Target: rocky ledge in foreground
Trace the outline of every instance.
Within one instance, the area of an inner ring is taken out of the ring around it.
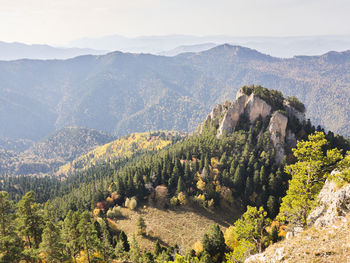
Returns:
[[[308,219],[310,223],[310,227],[306,230],[286,240],[279,242],[267,248],[265,252],[254,255],[245,260],[245,263],[258,263],[297,262],[350,262],[350,184],[346,184],[339,188],[334,181],[327,180],[318,196],[320,204],[313,210]],[[333,173],[337,173],[335,170]]]

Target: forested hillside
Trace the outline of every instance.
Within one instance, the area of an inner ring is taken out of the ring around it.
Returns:
[[[23,138],[35,140],[45,137],[62,127],[73,126],[89,127],[122,136],[134,132],[143,132],[153,130],[165,130],[192,131],[202,120],[215,104],[228,99],[232,100],[239,87],[251,83],[258,84],[282,91],[286,96],[296,96],[306,105],[308,118],[315,124],[344,135],[349,135],[349,67],[350,59],[349,52],[331,52],[321,56],[280,59],[265,55],[253,50],[237,46],[223,45],[201,53],[188,53],[171,57],[115,52],[102,56],[83,56],[67,60],[20,60],[0,63],[1,98],[0,121],[7,124],[0,127],[0,136],[12,138]]]
[[[129,158],[135,155],[150,151],[157,151],[177,141],[181,140],[184,136],[176,132],[168,132],[160,131],[158,132],[140,133],[136,133],[125,136],[122,138],[98,147],[84,155],[82,155],[70,162],[60,167],[56,174],[61,176],[76,173],[80,171],[86,170],[91,167],[100,165],[119,159]]]
[[[0,173],[10,175],[8,176],[19,175],[42,174],[56,171],[58,167],[91,150],[98,146],[103,145],[115,139],[115,137],[93,129],[74,127],[68,127],[60,130],[38,142],[26,147],[25,140],[17,140],[17,142],[12,142],[8,140],[7,147],[4,149],[0,149]],[[10,148],[14,150],[6,150]]]
[[[7,227],[0,234],[0,247],[4,248],[0,256],[13,262],[24,260],[35,262],[40,259],[50,262],[72,261],[77,262],[108,262],[128,260],[135,262],[162,262],[166,261],[189,262],[242,262],[249,254],[260,252],[270,244],[284,237],[288,224],[298,222],[305,224],[305,213],[299,213],[300,209],[308,213],[316,205],[315,198],[329,172],[336,167],[341,171],[348,169],[349,156],[341,160],[350,146],[347,140],[330,132],[325,135],[321,128],[316,128],[301,116],[305,108],[298,99],[291,97],[285,98],[279,91],[266,89],[260,86],[248,86],[240,90],[235,101],[217,105],[203,123],[197,132],[181,141],[162,142],[170,133],[152,134],[161,142],[151,147],[152,151],[145,151],[128,158],[111,159],[64,177],[15,177],[1,176],[0,189],[5,191],[0,194],[0,217]],[[127,140],[135,140],[136,150],[138,138],[147,137],[151,139],[151,134],[130,136],[101,148],[103,156],[116,145],[118,149],[122,149]],[[311,177],[317,183],[300,184],[305,178],[308,165],[313,165]],[[192,231],[193,225],[188,219],[190,215],[202,224],[198,231]],[[339,173],[336,180],[348,181],[348,173]],[[310,193],[306,199],[297,192],[305,190]],[[16,213],[11,213],[15,208],[8,199],[17,201]],[[283,159],[276,158],[283,148]],[[157,214],[165,220],[161,222],[156,219]],[[295,145],[296,140],[306,140]],[[158,145],[166,147],[157,151]],[[181,224],[171,220],[183,220]],[[278,214],[277,221],[271,222]],[[151,140],[141,140],[147,144]],[[173,213],[173,218],[165,216]],[[181,240],[176,234],[181,232]],[[286,124],[276,128],[279,123]],[[214,221],[218,224],[210,226]],[[293,200],[298,202],[292,205]]]

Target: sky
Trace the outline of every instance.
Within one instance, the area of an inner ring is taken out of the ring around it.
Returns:
[[[72,40],[84,37],[98,37],[115,34],[131,37],[150,35],[163,35],[178,34],[202,36],[209,35],[252,36],[298,36],[321,35],[350,35],[350,0],[345,0],[0,0],[0,41],[12,42],[37,43],[44,43],[54,45],[63,45]]]

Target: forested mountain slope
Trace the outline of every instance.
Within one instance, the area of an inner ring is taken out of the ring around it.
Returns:
[[[0,256],[11,256],[15,258],[41,258],[49,261],[54,257],[59,260],[83,261],[88,257],[97,261],[168,262],[186,256],[185,262],[223,262],[242,262],[249,254],[259,252],[285,235],[286,224],[302,216],[298,209],[311,210],[311,206],[301,206],[304,195],[292,195],[294,191],[304,190],[308,184],[300,184],[291,189],[289,182],[298,183],[298,179],[291,170],[299,168],[301,172],[311,159],[315,171],[321,171],[316,184],[308,196],[313,199],[325,178],[323,172],[338,167],[349,167],[349,156],[340,161],[350,145],[347,140],[330,132],[325,135],[320,128],[315,128],[304,116],[304,106],[296,97],[285,97],[278,90],[269,90],[260,86],[243,86],[237,94],[236,100],[217,105],[193,134],[180,141],[173,140],[165,146],[161,132],[155,135],[163,149],[156,151],[143,151],[128,158],[111,158],[71,174],[59,176],[0,177],[0,196],[0,200],[6,208],[0,216],[5,217],[9,230],[4,234],[11,242],[10,249],[0,252]],[[139,148],[137,136],[131,135],[101,148],[102,158],[112,156],[109,151],[116,147],[117,153],[130,140],[132,148],[126,146],[127,151]],[[296,210],[288,209],[288,202],[295,199],[300,203]],[[12,213],[12,207],[8,199],[19,201],[16,214]],[[151,134],[139,136],[147,146],[152,141]],[[191,219],[202,223],[194,232]],[[340,173],[336,179],[348,179],[348,173]],[[297,150],[292,151],[296,140],[308,140],[297,143]],[[36,204],[34,192],[25,193],[32,189],[37,193],[36,200],[42,204]],[[282,216],[279,222],[271,222],[277,215]],[[13,225],[13,217],[18,223],[18,228]],[[30,216],[24,207],[31,207]],[[31,222],[27,228],[25,219]]]
[[[178,141],[185,137],[177,132],[158,131],[160,132],[136,133],[125,136],[124,137],[98,147],[87,153],[79,156],[73,160],[60,167],[56,174],[61,176],[76,173],[80,171],[86,170],[91,167],[101,165],[115,160],[133,157],[134,155],[143,153],[149,151],[157,151]]]
[[[251,83],[259,84],[282,91],[286,95],[296,95],[308,108],[307,118],[311,118],[315,125],[319,124],[333,131],[346,135],[350,133],[349,98],[349,73],[350,57],[349,52],[330,52],[321,56],[280,59],[265,55],[253,50],[237,46],[224,45],[199,53],[187,53],[171,57],[115,52],[102,56],[83,56],[67,60],[20,60],[0,63],[1,98],[0,121],[7,124],[0,127],[0,136],[15,138],[26,138],[36,140],[46,136],[57,129],[68,126],[79,126],[100,129],[117,135],[154,130],[167,130],[190,131],[197,126],[214,105],[227,99],[232,99],[240,86]]]
[[[71,161],[75,158],[86,153],[98,146],[103,145],[115,139],[115,137],[93,129],[74,127],[68,127],[60,130],[38,142],[33,144],[30,148],[22,151],[15,151],[4,149],[0,149],[0,173],[4,174],[13,175],[41,174],[55,171],[59,166]]]

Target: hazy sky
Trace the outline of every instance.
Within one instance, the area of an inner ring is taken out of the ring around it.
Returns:
[[[312,35],[350,35],[350,0],[345,0],[0,0],[0,41],[36,43],[63,44],[71,40],[83,37],[96,37],[115,34],[127,36],[178,34],[201,35],[213,35],[222,34],[236,36],[289,36]]]

